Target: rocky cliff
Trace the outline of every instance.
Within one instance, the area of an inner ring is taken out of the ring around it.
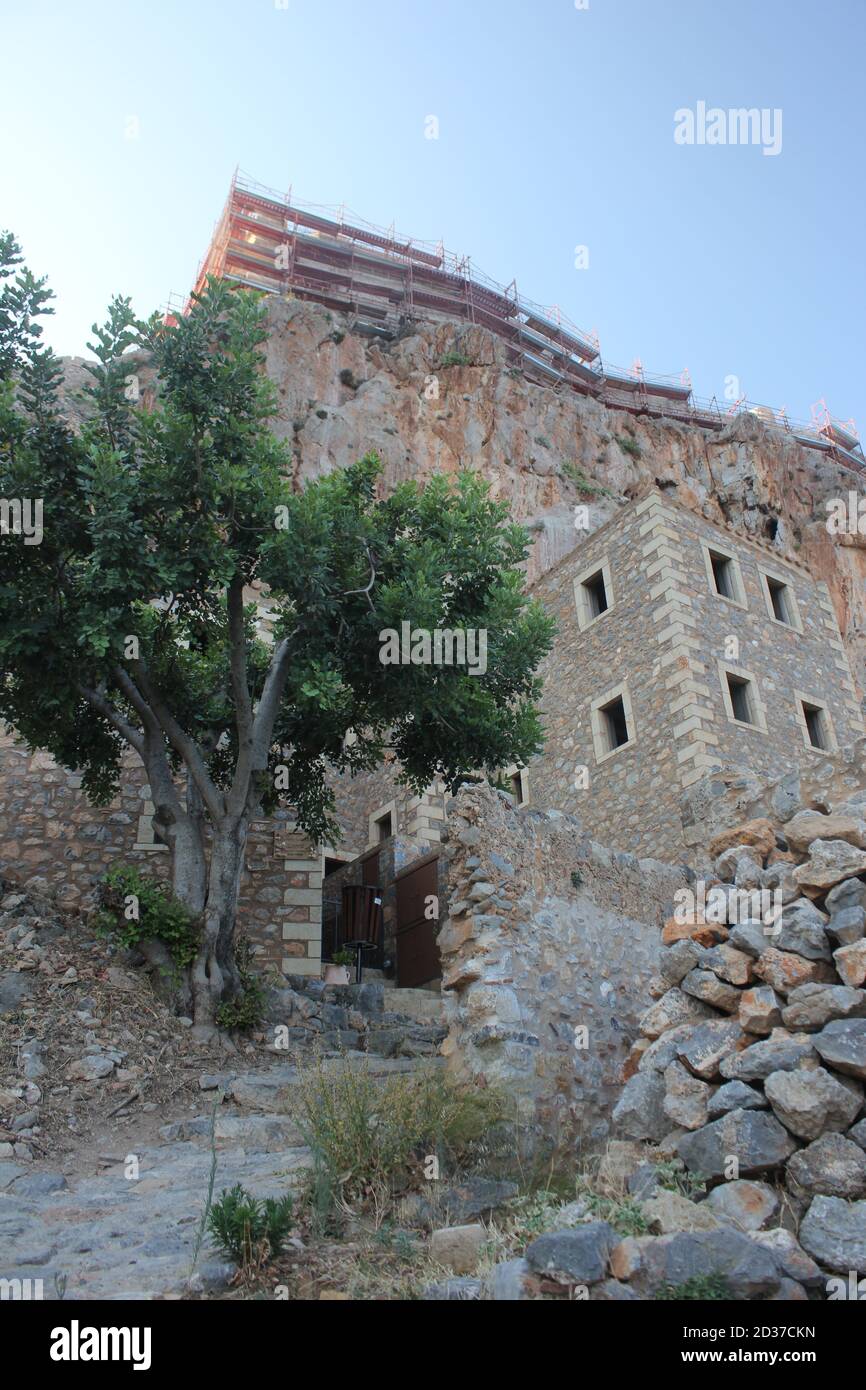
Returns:
[[[508,498],[515,518],[529,525],[535,537],[529,576],[537,577],[582,539],[574,527],[574,505],[587,505],[590,531],[607,520],[620,504],[654,482],[715,523],[728,523],[806,563],[815,577],[828,582],[859,687],[863,690],[866,652],[866,536],[831,536],[826,529],[826,502],[857,486],[857,477],[749,414],[733,418],[730,427],[719,433],[608,409],[563,387],[558,390],[535,384],[506,362],[504,345],[486,330],[461,323],[419,323],[388,339],[354,332],[345,318],[314,304],[271,298],[267,366],[280,394],[275,430],[292,444],[297,482],[313,478],[374,449],[383,459],[386,483],[469,467],[486,473],[497,496]],[[69,385],[74,389],[83,377],[81,359],[69,361]],[[139,371],[145,404],[150,393],[146,363],[133,358]],[[80,408],[70,396],[70,414],[80,417]]]

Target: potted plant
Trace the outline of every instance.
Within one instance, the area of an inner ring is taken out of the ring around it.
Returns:
[[[342,948],[333,953],[331,962],[325,965],[324,983],[335,985],[348,985],[350,981],[348,968],[353,962],[353,955],[348,949]]]

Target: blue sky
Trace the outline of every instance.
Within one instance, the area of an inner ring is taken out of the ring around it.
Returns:
[[[722,397],[732,377],[748,397],[808,418],[810,404],[823,395],[834,413],[866,425],[862,326],[866,285],[863,265],[866,3],[851,0],[588,0],[587,10],[565,0],[287,0],[103,0],[72,6],[65,0],[1,0],[5,57],[0,103],[0,225],[14,229],[35,272],[48,274],[59,301],[49,340],[62,353],[82,353],[92,323],[114,292],[129,293],[142,315],[189,287],[237,164],[260,181],[316,203],[345,203],[364,218],[469,254],[482,270],[544,304],[557,303],[581,328],[598,330],[605,361],[628,367],[637,355],[649,372],[676,373],[689,367],[697,395]],[[782,110],[782,152],[766,157],[759,145],[677,145],[674,112],[698,104]],[[574,268],[577,245],[589,248],[589,269]],[[439,139],[425,139],[425,120],[437,116]]]

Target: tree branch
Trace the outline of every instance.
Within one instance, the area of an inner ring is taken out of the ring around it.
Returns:
[[[243,580],[236,575],[232,580],[227,593],[227,602],[230,648],[230,662],[231,680],[239,747],[243,746],[252,737],[253,713],[249,690],[243,607]]]
[[[140,756],[144,761],[145,753],[145,738],[143,732],[134,728],[101,693],[90,688],[77,681],[77,688],[79,692],[90,704],[99,713],[111,724]]]
[[[165,704],[158,690],[151,683],[141,660],[134,663],[138,680],[138,684],[170,743],[185,763],[199,790],[206,807],[215,824],[225,815],[225,799],[210,777],[196,743],[180,726]]]

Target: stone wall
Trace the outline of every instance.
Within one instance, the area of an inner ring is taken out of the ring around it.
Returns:
[[[508,797],[485,786],[464,787],[450,804],[445,854],[449,868],[450,913],[439,934],[449,1034],[444,1046],[449,1068],[457,1076],[482,1076],[501,1085],[519,1103],[529,1131],[565,1141],[575,1134],[590,1146],[600,1143],[607,1133],[609,1112],[618,1093],[621,1067],[637,1034],[648,985],[657,968],[659,925],[685,881],[684,871],[622,853],[611,853],[593,842],[573,816],[515,809]],[[585,1039],[574,1031],[585,1027]]]
[[[0,739],[0,870],[50,889],[64,908],[88,907],[97,879],[115,863],[131,864],[157,879],[169,877],[169,850],[155,842],[151,820],[153,808],[142,766],[131,756],[125,765],[118,794],[106,808],[93,808],[81,790],[81,777],[61,769],[48,754],[28,752],[8,736]],[[270,966],[299,975],[320,975],[321,899],[321,858],[304,836],[295,835],[285,812],[271,819],[251,823],[241,887],[238,919],[262,967]]]
[[[541,669],[547,746],[529,769],[530,803],[577,813],[601,840],[627,850],[672,859],[685,855],[680,805],[683,791],[726,761],[746,766],[767,777],[820,763],[825,755],[808,747],[798,697],[827,707],[831,735],[840,746],[863,732],[863,717],[826,586],[814,583],[803,568],[784,563],[774,551],[715,526],[655,491],[587,538],[576,552],[539,581],[533,591],[555,617],[560,628],[555,647]],[[629,742],[610,753],[601,742],[593,704],[621,695],[629,717]],[[761,727],[735,722],[726,699],[725,669],[750,676]],[[711,591],[706,547],[730,553],[739,578],[737,602]],[[576,598],[583,579],[603,568],[609,606],[600,616],[580,620]],[[762,572],[786,583],[797,623],[788,625],[772,618]]]

